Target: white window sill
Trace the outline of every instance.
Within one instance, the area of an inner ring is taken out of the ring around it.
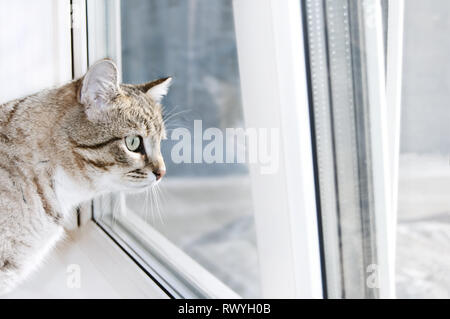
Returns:
[[[13,292],[5,297],[10,298],[153,298],[169,298],[166,294],[97,226],[93,222],[89,222],[80,229],[70,232],[65,240],[59,244],[43,265]],[[71,274],[68,270],[69,265],[79,265],[80,273],[80,288],[70,288],[67,283]]]

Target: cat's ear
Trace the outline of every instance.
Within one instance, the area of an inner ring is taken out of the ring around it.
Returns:
[[[105,110],[110,102],[119,92],[118,73],[117,67],[114,62],[108,59],[106,59],[98,62],[91,66],[82,81],[82,85],[79,94],[79,102],[85,105],[88,117],[94,116],[101,111]]]
[[[142,84],[137,86],[140,90],[148,95],[154,101],[159,103],[168,92],[169,89],[172,82],[172,78],[171,77],[168,77],[160,79],[148,83]]]

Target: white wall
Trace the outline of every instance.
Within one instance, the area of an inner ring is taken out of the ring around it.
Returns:
[[[71,79],[71,53],[70,30],[70,0],[0,0],[0,103],[25,95],[33,93],[42,89],[63,83]]]

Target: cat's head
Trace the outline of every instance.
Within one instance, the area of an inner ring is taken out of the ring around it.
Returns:
[[[80,161],[90,169],[89,177],[97,187],[103,191],[134,190],[143,189],[158,182],[165,175],[166,169],[160,149],[161,140],[165,138],[165,129],[162,112],[161,99],[167,94],[172,78],[166,78],[139,85],[119,84],[119,75],[116,65],[110,60],[102,60],[91,67],[82,80],[78,94],[78,99],[83,108],[86,121],[78,131],[76,138],[73,142]]]

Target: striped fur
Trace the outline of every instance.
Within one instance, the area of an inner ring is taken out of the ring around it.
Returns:
[[[103,193],[118,191],[139,191],[156,182],[155,170],[165,170],[163,159],[160,152],[160,141],[166,136],[159,97],[149,95],[150,89],[166,83],[167,78],[141,85],[110,84],[106,86],[100,82],[100,89],[107,87],[109,92],[102,92],[102,106],[96,105],[97,100],[83,99],[83,91],[96,89],[88,87],[87,79],[100,81],[105,78],[104,69],[115,72],[116,68],[111,61],[101,61],[96,72],[90,70],[85,77],[58,88],[44,91],[0,105],[0,295],[10,290],[32,270],[63,235],[63,223],[77,205]],[[126,147],[124,140],[127,135],[140,135],[146,142],[145,153],[130,152]]]

